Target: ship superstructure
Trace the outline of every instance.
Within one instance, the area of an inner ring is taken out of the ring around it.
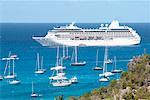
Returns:
[[[75,26],[74,23],[69,24],[69,25],[57,27],[57,29],[55,26],[53,30],[49,30],[46,36],[42,37],[31,37],[38,42],[43,46],[55,46],[59,45],[72,46],[126,46],[138,44],[140,43],[141,39],[137,32],[130,27],[126,26],[120,26],[118,21],[117,20],[113,20],[110,25],[106,24],[101,24],[99,28],[97,29],[85,29]]]

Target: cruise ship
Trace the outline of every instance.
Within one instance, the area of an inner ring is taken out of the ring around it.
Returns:
[[[77,26],[73,23],[70,24],[65,26],[55,27],[51,30],[49,30],[46,36],[41,37],[37,36],[33,36],[32,38],[36,41],[40,43],[43,46],[50,46],[48,47],[55,46],[62,46],[60,45],[67,46],[127,46],[139,44],[141,40],[141,38],[136,31],[131,28],[132,27],[125,26],[121,26],[117,20],[113,20],[109,25],[107,24],[101,24],[99,28],[95,29],[84,29]]]

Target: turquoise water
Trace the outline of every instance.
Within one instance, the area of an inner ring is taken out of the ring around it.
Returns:
[[[56,48],[43,47],[32,39],[31,37],[34,35],[38,36],[42,36],[46,35],[48,30],[53,28],[55,26],[65,25],[66,24],[58,24],[38,23],[34,24],[34,23],[30,24],[24,23],[16,24],[4,23],[0,25],[0,33],[1,37],[0,44],[1,47],[0,52],[0,58],[7,57],[9,51],[18,55],[20,59],[16,63],[16,68],[15,70],[18,76],[18,79],[21,80],[21,84],[17,85],[9,85],[7,80],[0,81],[0,99],[7,100],[27,100],[32,98],[30,97],[31,91],[31,83],[33,80],[35,87],[35,91],[44,96],[36,98],[38,99],[49,100],[53,100],[55,96],[62,95],[66,97],[74,95],[75,96],[79,96],[93,89],[99,87],[106,86],[110,83],[108,82],[103,83],[98,81],[99,77],[98,74],[102,73],[102,71],[94,71],[91,69],[95,66],[95,62],[96,50],[98,48],[99,50],[99,60],[102,61],[103,59],[104,51],[104,47],[91,47],[86,47],[78,48],[78,56],[79,60],[85,60],[87,63],[87,65],[83,67],[70,67],[70,61],[64,61],[64,65],[67,67],[66,72],[68,79],[76,75],[80,83],[72,85],[68,87],[54,87],[49,84],[49,80],[48,78],[52,73],[49,68],[55,65],[56,59]],[[144,48],[146,48],[146,53],[150,53],[150,23],[131,23],[129,24],[125,24],[130,26],[138,32],[142,38],[141,44],[133,46],[125,47],[109,47],[109,58],[116,56],[118,60],[117,65],[125,71],[127,71],[127,66],[128,60],[132,58],[132,56],[139,55],[143,53]],[[39,52],[41,56],[44,56],[44,68],[48,69],[45,74],[39,75],[34,74],[35,67],[36,63],[36,53]],[[98,28],[99,24],[93,23],[86,24],[82,23],[76,25],[86,28]],[[0,74],[2,75],[4,71],[5,65],[5,61],[0,61]],[[113,65],[108,65],[108,70],[111,71]],[[111,80],[116,78],[121,75],[116,75],[112,77],[111,76]],[[69,48],[69,55],[71,55],[73,48]],[[98,63],[102,66],[102,62]],[[61,50],[62,52],[62,47]]]

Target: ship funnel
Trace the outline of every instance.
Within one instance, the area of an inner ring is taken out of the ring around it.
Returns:
[[[112,28],[119,28],[119,22],[117,20],[113,20],[109,26],[110,30]]]

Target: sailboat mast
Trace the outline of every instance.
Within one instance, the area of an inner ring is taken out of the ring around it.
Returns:
[[[57,46],[57,53],[56,62],[56,66],[58,66],[59,60],[59,46]]]
[[[108,60],[108,47],[106,45],[105,57],[105,67],[107,73],[107,65],[106,61]]]
[[[63,66],[63,58],[61,56],[61,66]]]
[[[10,63],[10,59],[9,59],[8,60],[8,63],[9,73],[8,73],[10,76],[11,72],[10,65],[11,67]],[[9,51],[9,53],[8,58],[10,58],[11,55],[11,51]]]
[[[66,55],[68,58],[68,46],[66,46]]]
[[[77,46],[75,46],[75,63],[77,63]]]
[[[32,93],[34,93],[33,81],[32,84]]]
[[[7,70],[8,66],[9,63],[8,60],[7,60],[4,72],[5,73],[3,74],[4,76]]]
[[[115,65],[114,64],[116,70],[116,55],[114,58],[114,63]]]
[[[9,74],[8,72],[9,76],[11,73],[10,64],[10,60],[9,58],[8,62]]]
[[[15,72],[14,71],[15,63],[13,58],[13,76]]]
[[[63,59],[65,56],[65,46],[63,44]]]
[[[98,65],[98,50],[97,48],[96,59],[96,68]]]
[[[103,66],[103,74],[106,70],[107,73],[107,63],[106,65],[107,57],[107,47],[105,47],[104,59]]]
[[[37,53],[37,65],[38,71],[40,69],[39,60],[39,53]]]
[[[43,69],[43,56],[41,56],[41,69]]]

